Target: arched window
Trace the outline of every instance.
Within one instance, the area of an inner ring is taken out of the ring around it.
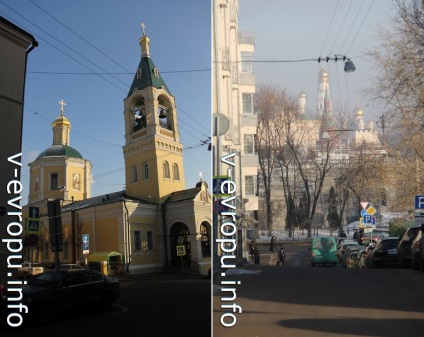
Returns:
[[[209,233],[207,227],[203,224],[201,224],[200,227],[201,240],[202,256],[205,257],[209,257],[211,256],[210,247],[210,240]]]
[[[147,162],[144,162],[143,165],[143,178],[145,179],[149,179],[150,175],[149,177],[149,166]]]
[[[169,163],[166,161],[164,161],[163,166],[163,172],[164,178],[169,179],[170,179],[170,170]]]
[[[132,168],[132,181],[134,182],[138,181],[138,171],[137,166],[134,165]]]
[[[180,180],[179,171],[178,165],[175,162],[173,165],[173,179],[176,180]]]
[[[142,74],[142,70],[139,68],[138,67],[137,74],[137,79],[140,79]]]

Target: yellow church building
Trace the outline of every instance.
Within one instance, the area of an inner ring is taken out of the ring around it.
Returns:
[[[53,145],[41,153],[34,162],[30,163],[30,180],[29,203],[23,209],[23,217],[27,225],[25,237],[25,259],[50,264],[56,261],[55,251],[59,250],[58,258],[61,263],[87,262],[89,266],[100,260],[109,261],[109,273],[113,273],[116,263],[123,273],[159,271],[182,265],[202,275],[209,275],[211,266],[211,198],[206,182],[200,180],[194,187],[186,189],[184,176],[183,145],[180,141],[175,100],[150,57],[149,40],[144,31],[140,40],[141,58],[128,94],[124,101],[125,143],[123,147],[126,186],[124,190],[91,197],[91,163],[69,144],[71,124],[64,114],[65,102],[61,101],[60,115],[53,123]],[[47,208],[55,200],[61,200],[61,218],[56,222],[58,230],[54,233],[52,218]]]

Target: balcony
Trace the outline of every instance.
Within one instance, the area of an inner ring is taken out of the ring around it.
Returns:
[[[249,44],[254,45],[255,40],[254,37],[254,33],[249,31],[239,31],[238,34],[238,40],[239,44]]]
[[[251,73],[240,73],[239,76],[239,85],[246,85],[255,86],[255,74]]]

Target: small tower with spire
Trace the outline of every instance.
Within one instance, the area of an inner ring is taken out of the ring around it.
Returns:
[[[66,104],[63,100],[59,101],[60,109],[60,115],[52,122],[53,140],[53,144],[39,155],[34,162],[29,163],[30,169],[30,178],[29,203],[37,202],[49,198],[62,199],[64,203],[86,199],[91,197],[91,165],[90,161],[83,158],[79,151],[70,146],[70,137],[71,123],[65,116],[64,112]]]
[[[141,59],[135,74],[128,94],[124,101],[125,143],[123,148],[126,173],[126,193],[130,196],[145,199],[149,194],[157,202],[163,201],[166,196],[173,192],[185,189],[183,158],[183,146],[180,140],[175,99],[171,94],[158,69],[153,62],[150,55],[150,41],[145,32],[145,25],[142,23],[142,35],[139,41],[141,48]]]

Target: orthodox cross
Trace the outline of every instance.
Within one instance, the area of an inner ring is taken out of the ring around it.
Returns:
[[[143,23],[141,23],[142,30],[143,32],[143,36],[145,36],[145,24]]]
[[[62,117],[64,114],[63,115],[64,111],[64,107],[66,104],[63,100],[63,98],[60,102],[59,100],[59,105],[61,106],[60,111]]]

